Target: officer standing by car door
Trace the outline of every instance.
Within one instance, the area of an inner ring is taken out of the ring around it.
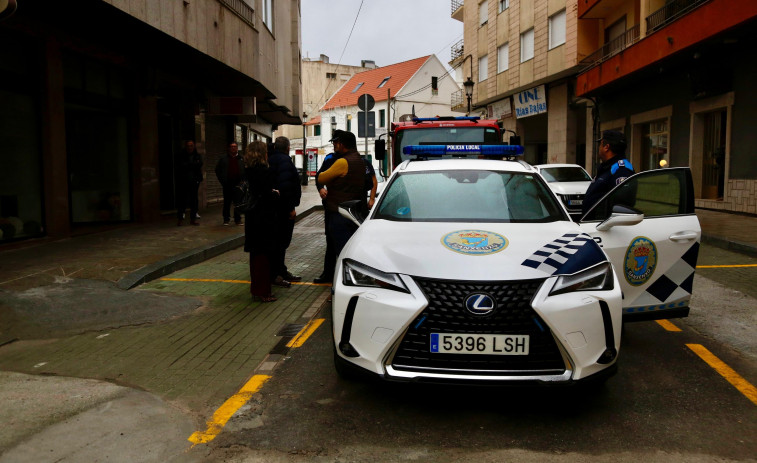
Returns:
[[[602,133],[602,137],[599,140],[599,150],[598,155],[601,162],[596,176],[587,189],[583,202],[582,214],[586,214],[592,206],[598,202],[602,197],[616,186],[635,173],[632,165],[630,161],[626,159],[625,153],[627,144],[625,136],[622,132],[614,130],[607,130]]]

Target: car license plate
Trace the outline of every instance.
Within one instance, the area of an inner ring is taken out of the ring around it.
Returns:
[[[434,353],[476,354],[491,355],[528,355],[529,351],[529,335],[478,334],[431,333],[430,351]]]
[[[583,201],[584,200],[569,200],[568,203],[570,205],[582,205]]]

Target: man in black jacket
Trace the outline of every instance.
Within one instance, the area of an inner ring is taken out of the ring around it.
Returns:
[[[290,143],[287,137],[277,137],[273,145],[273,153],[269,154],[269,166],[275,189],[279,191],[280,198],[276,207],[274,231],[274,243],[275,249],[271,264],[271,274],[272,284],[284,287],[289,287],[292,281],[300,281],[302,277],[291,274],[285,264],[286,250],[291,243],[296,215],[295,207],[299,205],[302,192],[298,173],[289,155]]]
[[[602,137],[599,140],[599,159],[602,161],[597,171],[597,175],[589,186],[584,197],[582,208],[585,215],[606,193],[635,173],[632,165],[625,155],[626,145],[626,139],[622,132],[614,130],[607,130],[602,133]]]
[[[228,154],[219,159],[215,169],[216,175],[223,189],[223,207],[222,211],[223,219],[223,225],[229,225],[233,203],[234,193],[234,188],[242,180],[244,173],[244,166],[242,157],[238,153],[238,146],[236,142],[231,142],[228,147]],[[241,214],[234,209],[234,220],[237,225],[241,225],[242,221]]]

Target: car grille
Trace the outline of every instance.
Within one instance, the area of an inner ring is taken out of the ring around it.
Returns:
[[[547,325],[531,307],[530,301],[544,280],[532,280],[497,282],[448,281],[414,278],[416,282],[429,300],[429,305],[410,325],[399,345],[392,360],[392,365],[396,370],[437,372],[461,374],[496,375],[562,374],[565,370],[565,364],[559,349]],[[529,334],[529,355],[491,355],[430,353],[430,333],[511,334]],[[495,311],[485,316],[470,314],[465,307],[465,300],[470,294],[479,292],[488,293],[496,299],[497,307]]]
[[[583,200],[585,195],[581,194],[573,194],[571,195],[560,195],[561,198],[566,207],[570,210],[578,210],[578,211],[582,210],[582,205],[570,205],[570,201],[577,200]]]

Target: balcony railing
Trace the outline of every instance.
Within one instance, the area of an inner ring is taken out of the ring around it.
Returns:
[[[709,0],[673,0],[658,10],[651,14],[646,18],[647,32],[649,34],[661,28],[677,19],[702,4]]]
[[[232,12],[252,27],[254,27],[254,11],[245,1],[241,0],[217,0],[222,4],[226,6]]]
[[[600,48],[582,60],[580,64],[586,66],[587,68],[595,66],[599,64],[635,43],[640,39],[640,26],[636,25],[629,29],[622,35],[606,43]]]
[[[461,90],[456,91],[451,94],[451,109],[453,110],[461,108],[466,104],[465,96],[462,88]]]
[[[455,44],[451,47],[451,62],[452,62],[460,58],[464,55],[464,40],[460,40]]]
[[[463,0],[451,0],[451,14],[454,14],[457,10],[463,6]]]

